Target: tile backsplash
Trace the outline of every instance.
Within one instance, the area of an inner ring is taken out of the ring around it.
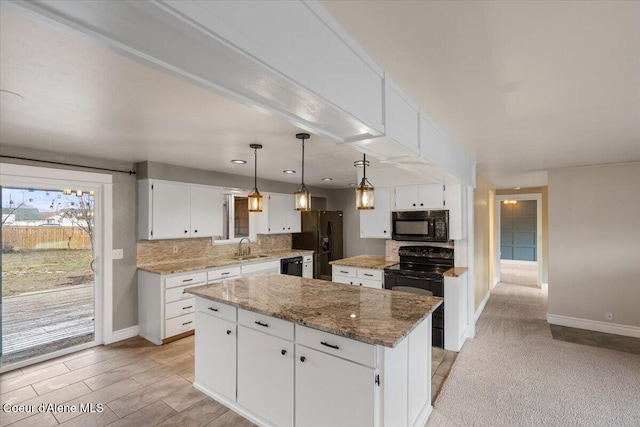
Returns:
[[[451,243],[447,242],[446,243],[432,242],[415,242],[405,241],[385,240],[385,260],[399,262],[399,258],[398,251],[401,246],[424,246],[441,247],[454,249],[454,245],[453,240]]]
[[[155,240],[140,240],[137,244],[137,266],[202,258],[232,256],[237,253],[238,243],[220,244],[212,245],[211,238],[191,238],[187,239]],[[259,235],[256,241],[252,241],[249,245],[243,242],[243,248],[250,247],[252,253],[258,253],[291,249],[292,245],[292,238],[290,234]],[[174,254],[174,247],[178,249]]]

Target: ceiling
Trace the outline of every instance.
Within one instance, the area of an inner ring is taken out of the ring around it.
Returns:
[[[0,142],[4,144],[132,162],[151,161],[249,176],[254,174],[252,142],[264,145],[258,153],[258,178],[294,183],[301,182],[301,142],[294,137],[300,130],[291,124],[257,109],[227,99],[204,89],[121,56],[87,39],[78,37],[29,19],[11,10],[2,7],[0,17],[0,88],[20,94],[24,99],[5,93],[0,94]],[[346,188],[358,178],[353,161],[363,158],[361,154],[346,146],[338,146],[330,139],[313,135],[305,144],[305,182],[309,185],[327,188]],[[371,168],[388,167],[370,158]],[[231,164],[232,159],[247,159],[246,165]],[[288,169],[295,170],[296,174],[288,175],[281,172]],[[321,178],[334,178],[329,183]]]
[[[549,168],[640,160],[640,2],[552,2],[320,1],[323,6],[457,144],[476,159],[479,173],[499,188],[545,185]],[[251,176],[253,172],[251,142],[265,145],[259,153],[258,174],[261,178],[293,183],[300,181],[300,145],[294,136],[300,129],[256,108],[245,106],[121,56],[93,42],[34,21],[2,7],[0,17],[0,89],[18,92],[23,98],[0,92],[0,143],[133,162],[146,160]],[[345,146],[337,146],[329,139],[313,135],[306,148],[305,182],[325,188],[344,188],[357,177],[353,162],[362,155]],[[231,165],[230,159],[247,159],[247,165]],[[285,168],[299,171],[294,176],[281,173]],[[370,158],[373,169],[387,167]],[[323,176],[335,179],[324,183]]]
[[[533,1],[492,2],[476,1],[321,1],[321,4],[372,57],[423,109],[455,142],[476,159],[478,173],[500,188],[546,185],[546,170],[553,168],[640,160],[640,1],[543,2]]]

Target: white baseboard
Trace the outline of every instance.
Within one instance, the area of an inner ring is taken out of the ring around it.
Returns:
[[[473,319],[474,326],[478,320],[484,309],[490,297],[490,291],[488,291],[485,295],[474,315],[474,321]]]
[[[547,320],[550,324],[577,328],[600,332],[608,333],[625,336],[640,338],[640,327],[617,324],[606,322],[556,315],[548,314],[547,315]]]
[[[139,325],[134,326],[118,330],[113,332],[110,342],[105,342],[105,344],[109,344],[131,338],[139,335]]]

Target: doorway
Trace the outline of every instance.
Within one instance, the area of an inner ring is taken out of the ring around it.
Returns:
[[[542,207],[541,194],[519,194],[517,195],[503,195],[497,196],[494,205],[495,213],[495,236],[497,252],[494,256],[494,268],[496,272],[496,281],[520,285],[542,287],[541,272],[542,272],[541,257]]]
[[[103,343],[104,283],[112,270],[105,268],[105,185],[98,182],[81,179],[75,180],[50,178],[56,176],[82,178],[103,177],[97,174],[13,165],[2,165],[0,200],[2,211],[2,247],[0,262],[2,269],[0,305],[0,368],[3,372]]]

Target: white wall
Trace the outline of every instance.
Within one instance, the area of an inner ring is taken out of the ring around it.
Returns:
[[[559,169],[549,171],[549,319],[551,323],[562,323],[564,317],[587,320],[581,324],[569,324],[599,331],[610,323],[593,323],[588,321],[605,322],[605,312],[614,312],[614,324],[631,326],[608,331],[627,335],[640,336],[640,162]]]

